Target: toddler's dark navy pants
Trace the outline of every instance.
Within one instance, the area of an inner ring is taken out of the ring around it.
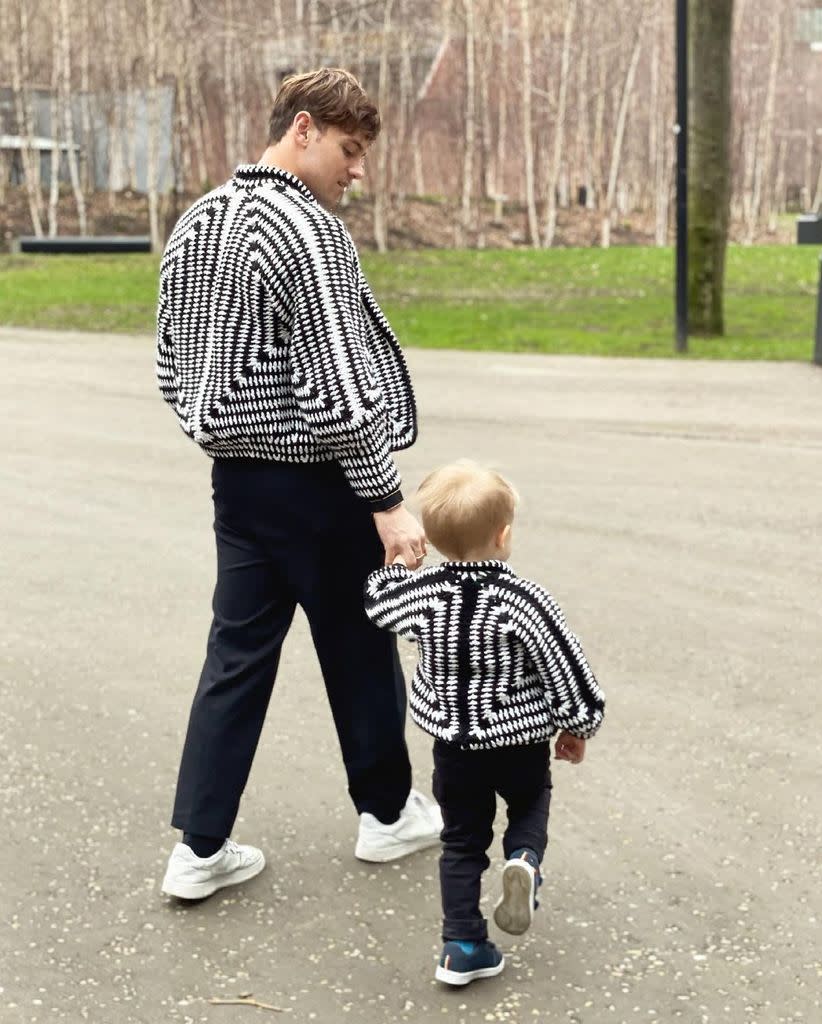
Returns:
[[[457,745],[434,740],[433,793],[441,808],[444,821],[440,874],[443,914],[443,940],[484,941],[487,937],[487,924],[480,911],[481,877],[490,862],[486,852],[492,842],[497,793],[506,801],[508,822],[503,838],[503,849],[506,859],[522,846],[533,850],[541,862],[547,843],[547,825],[551,796],[550,753],[548,743],[483,750],[465,750]]]

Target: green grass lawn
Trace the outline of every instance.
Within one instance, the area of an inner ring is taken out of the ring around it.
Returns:
[[[619,246],[611,249],[562,249],[539,251],[473,251],[431,250],[363,255],[364,268],[376,295],[404,346],[586,354],[673,356],[673,250]],[[157,282],[157,258],[136,254],[119,256],[0,256],[0,323],[40,327],[127,332],[152,332]],[[725,339],[690,339],[689,355],[704,358],[809,360],[812,355],[820,252],[813,246],[732,247],[728,253]]]

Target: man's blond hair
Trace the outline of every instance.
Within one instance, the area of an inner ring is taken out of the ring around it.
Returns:
[[[462,560],[470,553],[477,551],[488,545],[502,528],[512,523],[519,496],[510,483],[496,471],[467,460],[460,461],[437,468],[424,479],[417,492],[417,500],[427,538],[447,558]]]
[[[288,131],[297,113],[304,110],[310,114],[321,130],[331,125],[344,132],[362,135],[369,143],[375,140],[380,130],[380,116],[377,107],[370,99],[355,76],[346,70],[338,68],[321,68],[314,71],[288,77],[284,79],[276,96],[270,117],[268,143],[273,144],[279,141]]]

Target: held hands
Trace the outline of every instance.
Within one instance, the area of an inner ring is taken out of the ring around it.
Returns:
[[[564,760],[577,765],[583,761],[585,754],[586,741],[563,730],[559,734],[556,740],[555,747],[555,756],[557,760]]]
[[[425,533],[416,518],[401,504],[387,511],[375,512],[373,516],[376,528],[385,550],[384,566],[401,562],[413,570],[421,566],[427,550]]]

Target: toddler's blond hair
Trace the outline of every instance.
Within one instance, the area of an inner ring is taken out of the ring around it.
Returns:
[[[512,523],[519,496],[510,483],[497,472],[467,460],[461,460],[436,469],[423,480],[417,492],[417,500],[427,538],[447,559],[464,560],[467,554],[486,546],[500,529]]]

